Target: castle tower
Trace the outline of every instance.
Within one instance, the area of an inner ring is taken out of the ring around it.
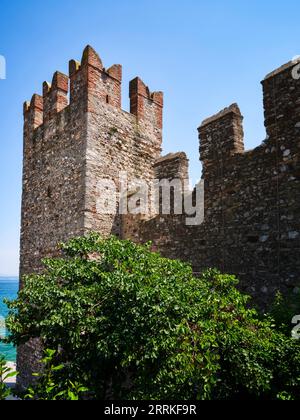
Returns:
[[[130,83],[130,113],[123,111],[121,105],[122,66],[116,65],[105,70],[99,55],[88,45],[83,53],[81,63],[71,60],[69,64],[69,77],[57,71],[53,77],[52,83],[44,82],[42,96],[33,95],[31,102],[24,104],[24,153],[21,240],[20,273],[21,287],[23,275],[41,271],[41,258],[57,255],[57,243],[93,230],[99,232],[104,236],[112,234],[121,235],[121,219],[117,213],[118,203],[117,199],[115,214],[102,214],[97,211],[97,199],[101,193],[98,183],[104,178],[115,182],[117,198],[119,191],[119,172],[126,172],[128,179],[135,178],[152,179],[154,175],[153,164],[161,154],[162,130],[163,94],[159,92],[151,93],[146,85],[138,78]],[[39,356],[37,343],[29,343],[18,350],[19,385],[26,386],[31,378],[31,373]]]
[[[238,106],[234,104],[204,121],[199,129],[200,147],[205,195],[204,205],[205,211],[204,222],[197,227],[185,225],[185,215],[178,215],[174,208],[170,215],[152,214],[148,218],[141,214],[120,216],[122,182],[120,175],[126,173],[127,181],[138,178],[148,182],[154,179],[181,180],[188,178],[188,159],[184,153],[173,153],[161,158],[163,102],[162,92],[152,92],[138,77],[129,84],[130,113],[121,110],[122,67],[118,65],[105,69],[100,58],[91,47],[86,47],[80,63],[72,60],[69,66],[69,76],[56,72],[51,83],[44,82],[42,96],[33,95],[31,102],[24,105],[24,155],[20,276],[41,270],[41,258],[57,255],[56,243],[92,231],[99,231],[104,236],[113,234],[139,242],[153,241],[153,248],[167,257],[189,261],[197,273],[212,267],[239,277],[241,289],[254,297],[257,304],[263,306],[271,302],[278,290],[285,292],[300,286],[300,142],[300,62],[291,62],[269,74],[263,81],[266,140],[253,150],[244,151],[242,116]],[[40,358],[38,340],[20,348],[18,354],[19,385],[27,385],[31,379],[31,371],[39,369],[34,364]],[[99,199],[106,199],[103,183],[114,181],[116,198],[112,212],[99,212]]]

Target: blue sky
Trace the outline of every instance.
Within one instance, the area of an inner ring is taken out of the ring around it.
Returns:
[[[123,92],[123,107],[128,110],[128,81],[138,75],[148,84],[151,90],[163,90],[165,94],[164,131],[164,153],[185,150],[190,158],[190,172],[194,182],[202,175],[199,162],[197,128],[203,119],[234,102],[238,102],[245,117],[245,143],[247,149],[255,147],[265,138],[260,80],[269,72],[300,53],[300,28],[299,24],[300,4],[298,0],[275,1],[265,0],[213,0],[209,1],[193,0],[180,1],[176,0],[115,0],[111,2],[99,0],[26,0],[1,0],[0,19],[0,55],[5,56],[7,64],[7,79],[0,82],[0,275],[13,275],[18,273],[18,257],[21,189],[22,145],[22,103],[30,98],[34,92],[40,93],[43,80],[50,80],[55,70],[67,72],[69,59],[80,59],[85,44],[91,44],[99,53],[106,67],[116,63],[122,64],[124,73]]]

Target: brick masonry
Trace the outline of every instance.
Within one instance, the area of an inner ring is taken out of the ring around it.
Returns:
[[[89,45],[84,52],[81,62],[70,60],[69,77],[56,71],[51,84],[44,82],[42,96],[34,95],[30,103],[24,104],[24,154],[20,276],[42,270],[41,258],[58,254],[56,243],[93,230],[105,236],[112,234],[139,242],[153,241],[153,248],[169,258],[178,258],[191,262],[197,273],[211,266],[235,274],[241,279],[240,287],[253,296],[258,304],[264,306],[271,300],[277,290],[285,291],[297,287],[300,282],[300,142],[300,80],[291,76],[296,63],[289,63],[267,76],[263,82],[265,117],[267,138],[259,147],[249,151],[244,151],[242,115],[236,104],[205,120],[199,129],[200,143],[200,156],[203,166],[203,178],[205,189],[205,218],[202,226],[186,226],[184,216],[159,214],[120,216],[116,208],[115,214],[105,215],[97,213],[97,183],[102,177],[115,181],[119,193],[119,171],[126,171],[129,179],[141,178],[149,182],[154,179],[188,178],[188,160],[184,152],[161,157],[163,109],[163,93],[151,91],[138,77],[129,84],[130,113],[121,109],[122,66],[118,65],[105,69],[97,53]],[[33,342],[18,350],[19,385],[26,385],[30,380],[30,371],[35,368],[38,355],[38,343]]]

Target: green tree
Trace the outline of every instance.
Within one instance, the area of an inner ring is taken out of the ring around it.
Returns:
[[[65,366],[57,380],[65,383],[66,378],[74,383],[79,383],[91,390],[90,397],[101,399],[109,398],[138,399],[230,399],[234,398],[295,399],[300,396],[300,344],[276,330],[272,319],[261,319],[255,309],[248,309],[249,299],[235,288],[238,282],[234,276],[225,275],[211,269],[198,278],[194,277],[191,266],[179,261],[162,258],[159,254],[150,252],[150,246],[138,246],[129,241],[121,241],[114,237],[104,240],[96,234],[78,238],[62,245],[63,257],[44,260],[45,270],[43,274],[27,276],[24,280],[24,287],[16,301],[9,303],[10,313],[7,322],[10,333],[10,341],[16,345],[24,343],[31,338],[40,337],[46,348],[56,349],[55,364]]]

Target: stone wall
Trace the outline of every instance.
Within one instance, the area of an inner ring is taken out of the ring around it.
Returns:
[[[149,182],[155,179],[188,179],[188,161],[184,152],[161,156],[163,116],[163,93],[151,91],[138,77],[129,84],[130,113],[121,109],[122,66],[118,65],[105,69],[100,58],[91,47],[86,47],[81,62],[70,60],[69,77],[56,71],[51,85],[45,82],[43,86],[43,96],[34,95],[30,103],[24,104],[24,155],[20,276],[22,285],[24,274],[41,271],[41,258],[58,254],[57,243],[93,230],[105,236],[113,234],[139,242],[153,241],[153,248],[169,258],[177,258],[190,262],[198,273],[211,266],[236,275],[241,279],[241,288],[251,294],[261,306],[267,305],[277,290],[293,289],[300,284],[300,155],[299,151],[300,129],[300,80],[295,75],[295,63],[289,63],[267,76],[263,83],[267,140],[254,150],[244,151],[242,115],[236,104],[205,120],[199,129],[200,143],[200,158],[203,164],[203,177],[205,193],[205,220],[200,226],[186,226],[186,215],[178,215],[172,207],[170,215],[155,213],[128,215],[119,215],[121,186],[120,173],[125,172],[129,183],[136,178]],[[34,341],[18,351],[19,384],[26,385],[30,380],[30,372],[38,357],[38,345]],[[97,211],[97,201],[103,192],[99,192],[99,182],[104,179],[116,182],[116,208],[110,215]],[[184,194],[193,194],[190,190],[184,190]]]
[[[224,272],[236,274],[240,280],[240,287],[254,297],[256,303],[264,307],[273,300],[275,293],[279,290],[285,293],[300,286],[300,80],[291,76],[296,63],[289,63],[267,76],[262,83],[264,92],[265,122],[267,138],[259,147],[249,151],[244,151],[242,117],[238,106],[234,104],[212,117],[204,121],[199,129],[200,145],[200,158],[203,164],[203,179],[205,187],[205,222],[199,227],[185,227],[185,218],[181,216],[157,216],[147,220],[140,221],[140,230],[133,235],[129,233],[129,237],[140,242],[153,241],[153,250],[158,250],[167,257],[184,259],[192,264],[196,273],[215,266]]]

